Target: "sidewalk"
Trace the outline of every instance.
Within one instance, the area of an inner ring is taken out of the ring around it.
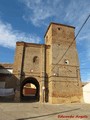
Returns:
[[[73,104],[68,104],[52,105],[47,103],[43,104],[39,103],[0,103],[0,120],[90,120],[90,104],[77,104],[71,103]]]

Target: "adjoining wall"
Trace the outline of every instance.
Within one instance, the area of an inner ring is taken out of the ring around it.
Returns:
[[[5,88],[15,88],[16,86],[16,82],[13,78],[12,80],[13,76],[13,64],[9,64],[7,63],[5,64],[0,64],[0,82],[5,82]]]
[[[14,101],[14,97],[16,88],[16,78],[13,74],[13,64],[10,64],[6,63],[4,64],[0,64],[0,102],[13,102]]]
[[[44,72],[45,74],[44,67],[44,62],[45,58],[44,57],[44,53],[45,45],[36,44],[21,42],[17,42],[16,47],[16,52],[15,57],[14,68],[13,72],[14,74],[18,79],[19,88],[18,89],[19,91],[17,92],[20,92],[20,87],[22,83],[26,78],[31,77],[35,78],[39,83],[40,85],[40,100],[41,102],[43,98],[42,95],[42,88],[44,84]]]

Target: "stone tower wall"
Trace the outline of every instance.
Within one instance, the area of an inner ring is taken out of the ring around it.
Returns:
[[[72,45],[65,55],[64,54],[70,45],[72,41],[73,41],[75,36],[74,34],[74,30],[75,28],[71,26],[67,26],[59,24],[56,24],[52,23],[49,27],[46,33],[45,37],[45,41],[47,45],[50,45],[50,48],[46,51],[47,55],[46,55],[49,59],[47,60],[46,71],[48,75],[48,79],[49,95],[49,102],[52,103],[56,103],[73,102],[80,102],[82,95],[81,83],[80,78],[79,64],[75,40]]]

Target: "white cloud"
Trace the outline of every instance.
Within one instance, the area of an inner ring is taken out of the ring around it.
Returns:
[[[57,16],[58,13],[55,13],[58,11],[58,7],[57,7],[59,4],[61,0],[54,0],[56,1],[52,0],[53,1],[49,0],[44,1],[42,0],[23,0],[23,2],[26,6],[28,10],[27,11],[28,14],[24,15],[23,18],[28,21],[31,21],[35,26],[39,26],[43,24],[45,21],[46,20],[51,17]],[[59,11],[62,7],[63,6],[59,6]],[[59,14],[60,16],[60,13]]]
[[[34,43],[39,43],[41,39],[37,36],[35,35],[30,34],[26,34],[26,33],[15,30],[12,28],[11,24],[2,22],[1,20],[0,22],[0,45],[6,47],[11,48],[15,48],[16,41],[22,41]]]
[[[81,0],[83,1],[79,0],[74,0],[76,1],[72,0],[74,1],[70,0],[72,1],[68,4],[66,9],[64,10],[66,11],[65,20],[68,20],[69,23],[73,23],[75,25],[79,24],[83,22],[83,20],[85,20],[90,11],[90,1],[88,0],[87,1],[86,3],[86,0]]]
[[[75,25],[78,29],[80,26],[86,18],[87,16],[90,12],[90,1],[88,0],[68,0],[70,1],[62,0],[44,0],[46,1],[42,0],[21,0],[25,5],[27,9],[26,15],[25,13],[23,17],[23,18],[28,21],[31,21],[35,26],[39,25],[39,26],[48,21],[53,20],[61,22],[64,21],[62,22],[68,23],[72,25]]]
[[[64,0],[44,0],[46,1],[42,0],[22,0],[25,5],[26,9],[27,7],[27,12],[28,13],[24,14],[23,18],[28,21],[30,21],[36,26],[42,26],[44,23],[46,26],[47,22],[48,24],[52,21],[59,22],[75,26],[76,28],[75,33],[76,31],[76,35],[77,33],[81,27],[83,23],[87,17],[90,13],[90,0],[66,0],[68,1]],[[90,17],[88,21],[89,22],[87,22],[77,38],[77,45],[79,45],[84,41],[86,42],[85,45],[86,48],[84,49],[87,49],[87,57],[90,56],[90,47],[88,47],[90,43]]]

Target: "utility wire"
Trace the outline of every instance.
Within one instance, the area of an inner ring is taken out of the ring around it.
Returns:
[[[52,71],[59,62],[60,62],[67,52],[72,45],[74,41],[78,36],[84,26],[88,20],[90,16],[90,14],[89,14],[85,21],[82,25],[80,29],[75,37],[65,52],[62,56],[61,58],[55,65],[51,70]]]

